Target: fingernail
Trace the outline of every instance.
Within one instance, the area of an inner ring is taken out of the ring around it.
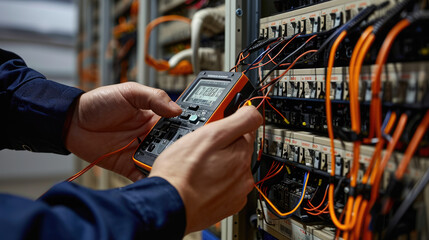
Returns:
[[[180,106],[173,101],[171,101],[169,102],[169,106],[172,110],[176,111],[180,111],[182,110]]]

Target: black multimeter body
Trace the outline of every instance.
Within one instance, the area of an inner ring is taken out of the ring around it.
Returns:
[[[181,115],[173,118],[161,118],[153,127],[141,143],[134,154],[133,159],[137,167],[146,173],[150,171],[153,164],[158,155],[165,149],[183,136],[209,123],[223,118],[230,115],[236,111],[241,103],[249,97],[254,90],[253,86],[245,75],[237,72],[202,71],[197,77],[180,96],[176,102],[182,109]]]

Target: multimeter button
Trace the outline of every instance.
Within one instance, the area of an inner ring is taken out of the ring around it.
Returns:
[[[156,137],[160,137],[162,134],[162,132],[158,130],[154,130],[153,136]]]
[[[196,115],[191,115],[189,119],[190,122],[194,124],[198,122],[198,116]]]
[[[208,120],[204,117],[198,119],[200,120],[198,121],[202,122],[206,122]]]
[[[149,142],[153,140],[154,137],[153,134],[151,134],[149,135],[144,139],[148,141],[149,141]]]
[[[144,142],[143,140],[142,148],[145,148],[152,142],[147,140],[147,138]]]
[[[179,119],[175,118],[171,119],[170,120],[171,124],[180,125],[181,123],[181,121]]]
[[[164,139],[158,147],[157,149],[157,153],[159,154],[165,149],[169,142],[169,141]]]
[[[185,119],[185,120],[189,119],[190,115],[189,113],[182,113],[180,116],[180,118]]]
[[[158,133],[156,137],[161,139],[165,136],[166,132],[164,131],[160,131],[159,134]]]
[[[176,132],[168,132],[165,137],[165,139],[170,140],[174,137],[175,133]]]
[[[194,111],[198,110],[199,106],[194,104],[191,105],[187,108]]]
[[[162,125],[159,129],[161,131],[165,131],[165,129],[166,129],[170,126],[170,122],[168,121],[164,121]]]
[[[161,140],[157,138],[153,141],[156,143],[159,143],[160,141]]]
[[[152,144],[148,147],[147,151],[152,152],[154,150],[155,146],[156,145]]]

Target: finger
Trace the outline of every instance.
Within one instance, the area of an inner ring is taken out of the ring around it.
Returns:
[[[171,117],[179,115],[182,111],[180,107],[174,102],[171,99],[166,92],[160,89],[153,88],[149,87],[136,83],[128,83],[126,86],[124,83],[123,89],[124,93],[123,94],[126,99],[137,108],[142,109],[149,109],[153,111],[157,114],[163,117]]]
[[[250,133],[254,131],[262,124],[263,120],[261,114],[257,111],[255,107],[251,106],[247,106],[240,108],[237,112],[230,116],[221,120],[212,123],[208,125],[205,129],[210,135],[211,139],[214,143],[215,146],[219,146],[221,148],[226,147],[240,137],[247,133]]]

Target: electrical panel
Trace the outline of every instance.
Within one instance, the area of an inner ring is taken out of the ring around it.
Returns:
[[[428,1],[365,0],[355,1],[341,0],[319,1],[315,0],[297,1],[261,1],[259,38],[237,56],[237,65],[246,73],[253,71],[259,85],[259,95],[252,100],[264,116],[265,122],[258,132],[256,152],[257,160],[254,169],[258,198],[256,212],[260,239],[397,239],[427,239],[429,235],[429,195],[425,184],[429,181],[429,135],[426,130],[429,124],[429,46]]]

